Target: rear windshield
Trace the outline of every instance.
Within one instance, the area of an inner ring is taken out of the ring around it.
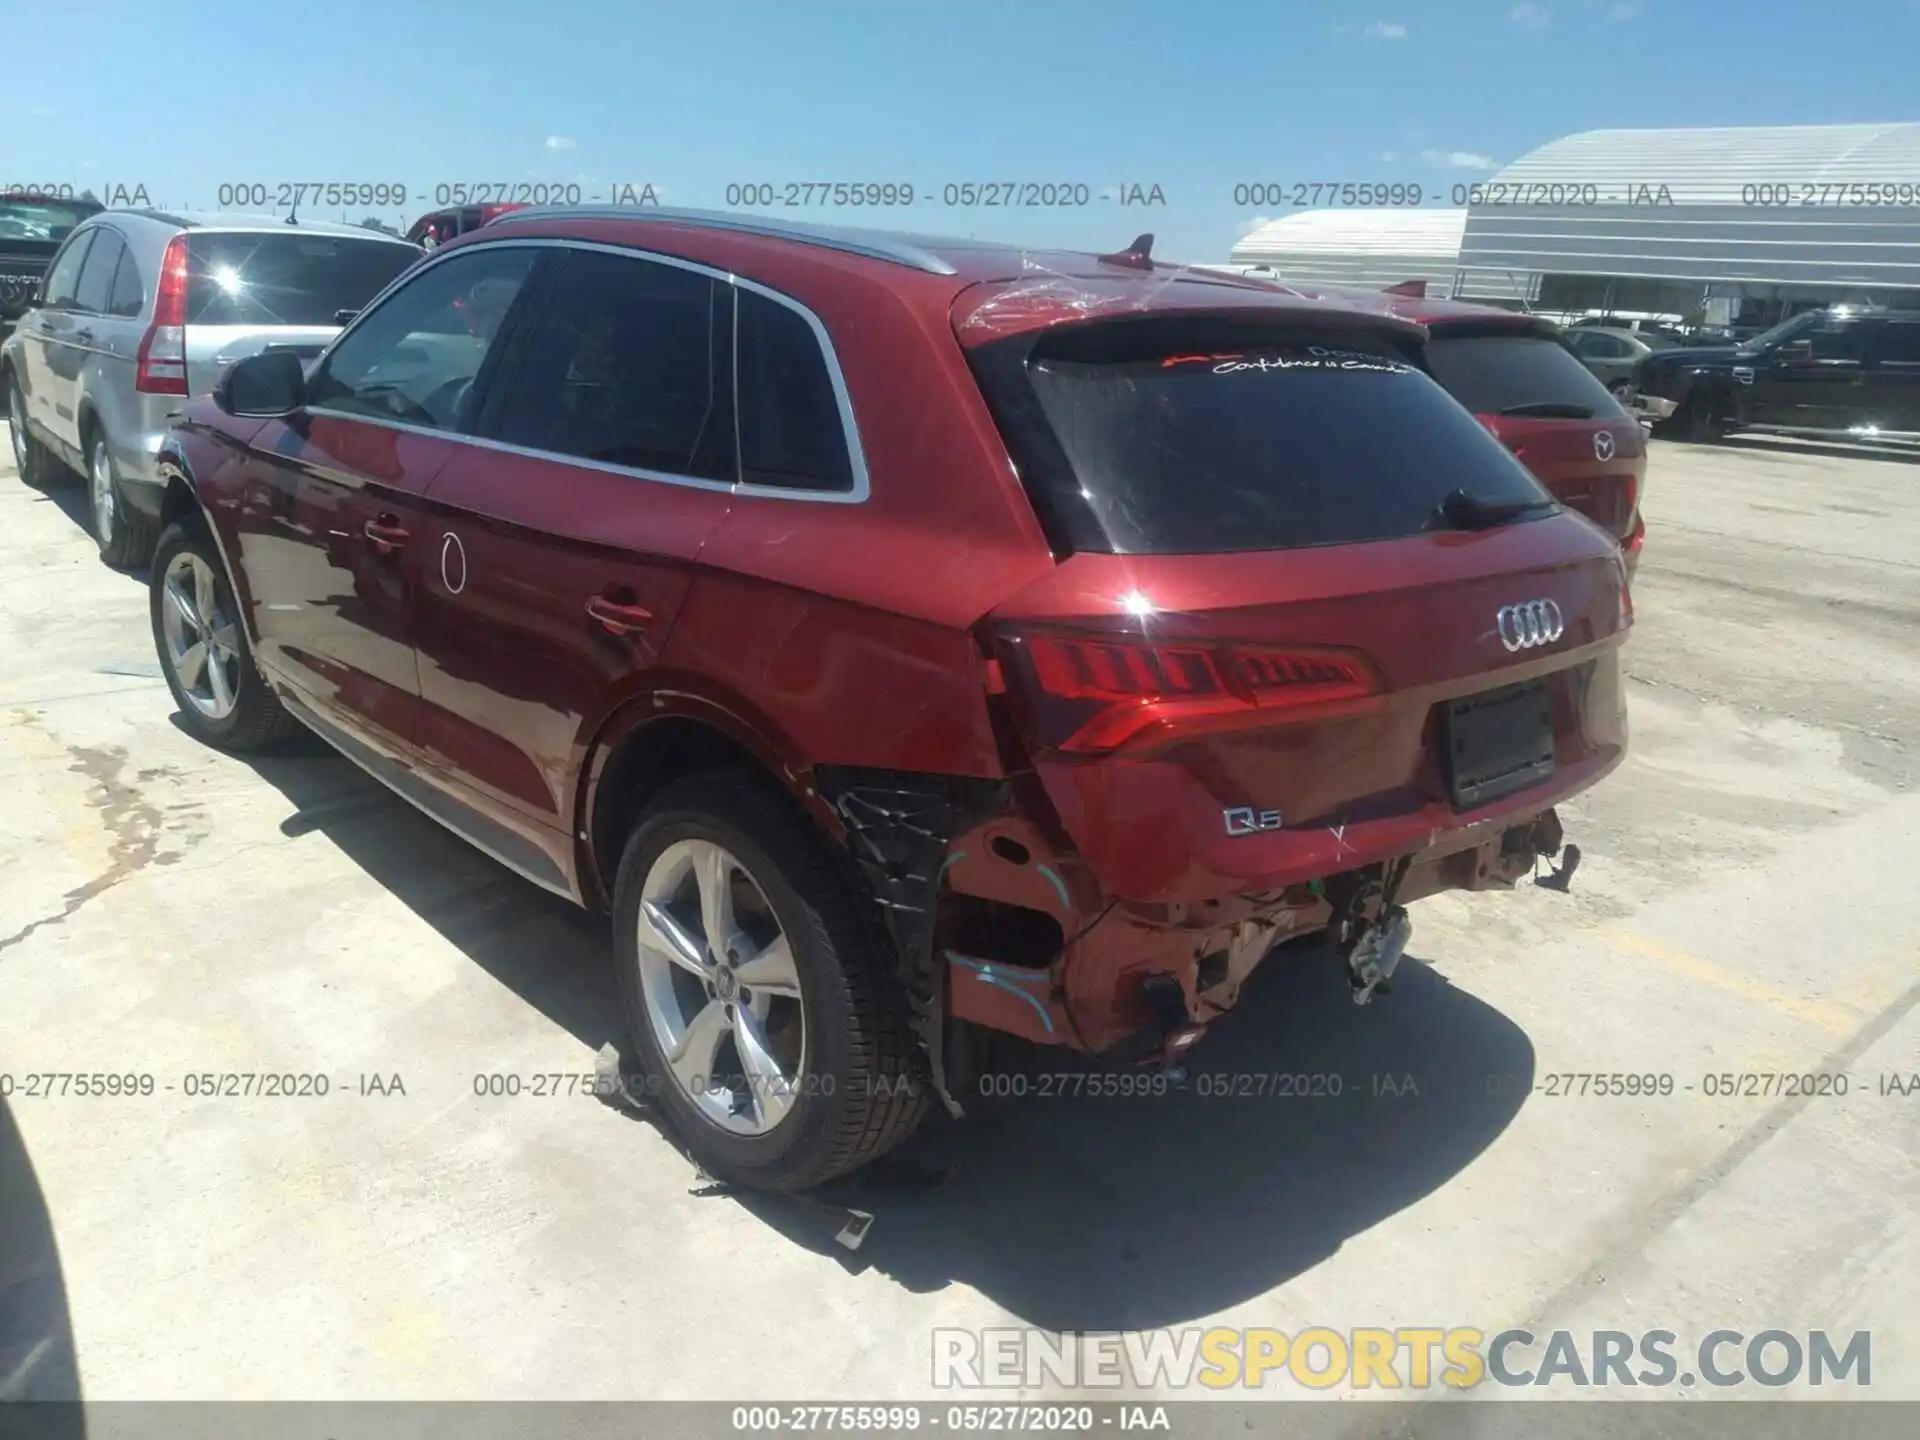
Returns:
[[[298,233],[192,232],[188,241],[189,275],[186,322],[194,326],[332,326],[340,312],[361,309],[420,254],[414,247],[389,240]]]
[[[64,240],[81,222],[100,211],[101,206],[89,202],[54,199],[0,198],[0,242],[23,241],[54,245]]]
[[[1428,360],[1434,374],[1453,396],[1476,414],[1533,414],[1541,417],[1626,419],[1626,413],[1588,369],[1556,340],[1533,335],[1484,335],[1450,338],[1436,335],[1428,344]]]
[[[1024,357],[1008,355],[1006,342],[975,351],[975,362],[1025,483],[1057,548],[1127,553],[1207,553],[1298,548],[1402,538],[1432,527],[1439,502],[1457,488],[1491,504],[1546,502],[1549,497],[1510,453],[1391,342],[1339,335],[1269,334],[1234,346],[1172,347],[1109,324],[1047,335]]]

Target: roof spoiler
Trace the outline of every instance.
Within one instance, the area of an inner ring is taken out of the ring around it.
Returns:
[[[1098,263],[1120,266],[1137,269],[1152,270],[1154,266],[1150,255],[1155,236],[1150,233],[1143,233],[1135,238],[1127,248],[1122,251],[1096,256]]]
[[[1423,280],[1409,280],[1385,288],[1383,293],[1393,295],[1414,298],[1425,298],[1427,281]]]

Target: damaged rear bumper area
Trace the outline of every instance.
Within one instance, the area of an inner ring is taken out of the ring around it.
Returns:
[[[896,971],[933,1084],[950,1106],[945,1048],[954,1021],[1093,1054],[1123,1048],[1138,1060],[1173,1062],[1213,1019],[1233,1007],[1249,974],[1277,942],[1326,930],[1347,969],[1357,1004],[1385,992],[1408,935],[1406,904],[1444,890],[1506,889],[1558,854],[1566,858],[1547,883],[1563,888],[1578,860],[1553,809],[1481,822],[1449,833],[1419,851],[1285,888],[1189,902],[1142,904],[1111,896],[1068,845],[1020,815],[1007,782],[958,781],[893,773],[839,770],[819,774],[821,792],[845,827],[849,848],[895,951]]]
[[[1327,930],[1347,967],[1357,1004],[1383,993],[1408,935],[1405,905],[1440,891],[1506,889],[1564,850],[1558,884],[1569,878],[1579,851],[1564,844],[1556,812],[1551,810],[1459,831],[1418,852],[1289,888],[1186,903],[1143,905],[1105,896],[1065,856],[1051,855],[1016,821],[989,823],[957,845],[937,928],[937,943],[946,962],[950,1016],[1029,1039],[1098,1053],[1124,1046],[1143,1057],[1172,1060],[1216,1017],[1235,1006],[1246,978],[1277,942]]]

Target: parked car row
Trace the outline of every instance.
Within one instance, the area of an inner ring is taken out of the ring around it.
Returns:
[[[1638,460],[1595,471],[1603,435],[1626,452],[1640,430],[1544,331],[1404,299],[1309,294],[1154,262],[1149,237],[1104,257],[700,214],[569,209],[509,212],[425,255],[366,256],[399,276],[313,358],[229,325],[243,353],[158,443],[150,616],[161,667],[189,734],[238,752],[310,729],[411,802],[537,885],[612,915],[627,1048],[651,1105],[709,1172],[743,1185],[799,1189],[861,1165],[901,1140],[931,1103],[953,1103],[991,1034],[1170,1064],[1225,1010],[1276,938],[1324,930],[1357,1002],[1382,994],[1409,939],[1408,903],[1441,890],[1504,888],[1565,848],[1554,807],[1618,765],[1627,739],[1618,653],[1633,621],[1618,518],[1589,491]],[[182,225],[157,259],[122,237],[143,284],[138,372],[198,381],[197,305],[254,295],[254,246],[302,230],[238,231],[198,254],[207,226]],[[79,405],[49,390],[16,435],[41,448]],[[1523,462],[1612,518],[1600,528],[1555,499]],[[173,305],[154,321],[147,275]]]
[[[1560,503],[1588,517],[1622,545],[1630,574],[1636,569],[1646,534],[1639,504],[1646,481],[1648,458],[1643,428],[1629,408],[1630,386],[1617,383],[1611,390],[1598,383],[1580,343],[1591,331],[1564,332],[1546,319],[1520,312],[1427,297],[1407,287],[1379,293],[1345,287],[1302,288],[1282,285],[1289,293],[1330,298],[1414,321],[1427,330],[1426,359],[1433,376],[1516,456]]]
[[[1804,312],[1738,345],[1657,351],[1636,360],[1632,374],[1633,392],[1681,438],[1702,441],[1743,429],[1856,440],[1897,438],[1920,439],[1920,311],[1838,305],[1828,310]]]
[[[45,486],[63,466],[88,478],[95,539],[109,564],[145,566],[157,532],[163,483],[157,458],[173,417],[188,396],[207,394],[227,366],[248,355],[276,349],[306,360],[317,357],[342,324],[422,255],[419,246],[360,227],[325,222],[128,210],[82,212],[79,201],[33,202],[42,209],[68,207],[72,225],[51,221],[38,244],[50,246],[34,300],[0,348],[0,393],[6,394],[16,466],[27,484]]]
[[[95,200],[45,197],[35,193],[0,193],[0,342],[34,305],[48,265],[75,228],[104,208]]]

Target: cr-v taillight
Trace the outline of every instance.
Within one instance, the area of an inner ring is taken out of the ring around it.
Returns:
[[[186,364],[185,326],[188,265],[185,235],[175,235],[165,248],[157,281],[153,320],[141,338],[137,352],[135,389],[141,393],[185,396],[189,393]]]
[[[1253,728],[1365,708],[1378,702],[1382,685],[1371,663],[1357,652],[1317,647],[1274,647],[1140,639],[1025,630],[1002,637],[1042,744],[1071,754],[1137,753],[1218,731]]]

